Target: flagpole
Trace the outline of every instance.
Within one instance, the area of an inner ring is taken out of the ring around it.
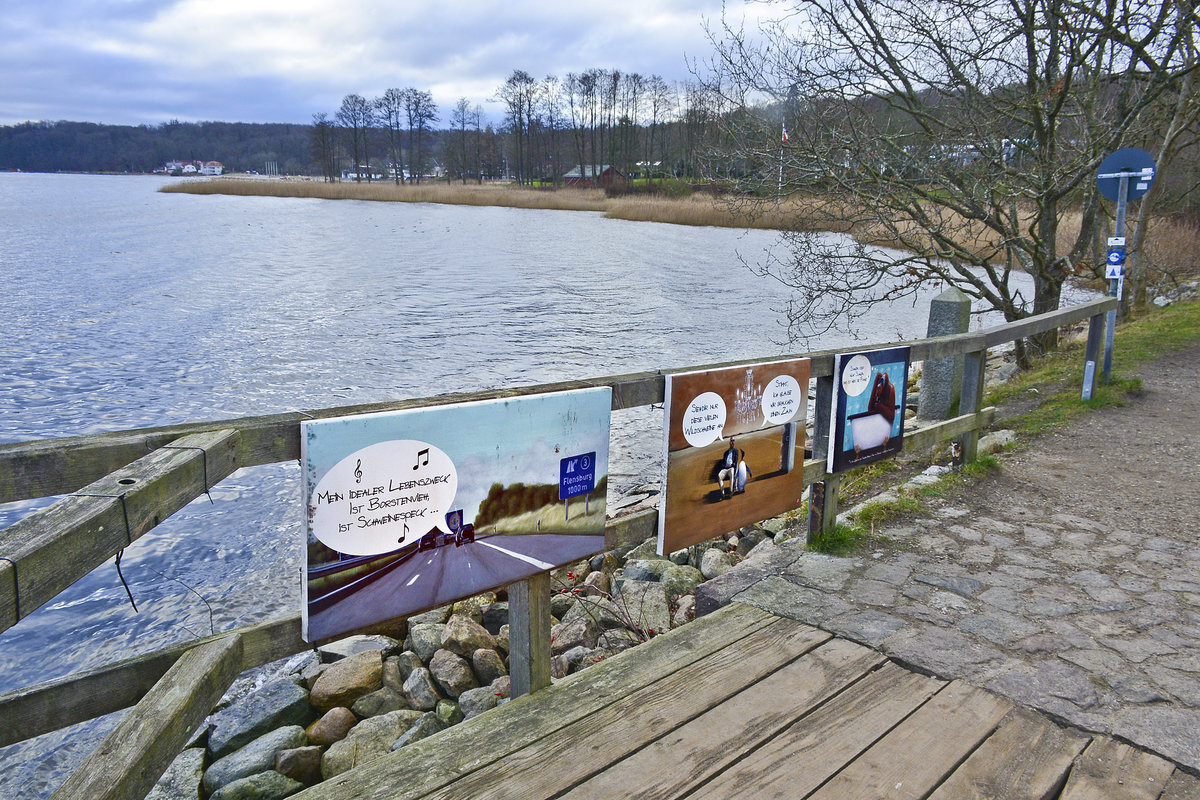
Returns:
[[[781,122],[781,145],[779,153],[779,171],[777,192],[777,196],[782,197],[783,170],[784,156],[784,150],[783,145],[787,144],[788,138],[786,127],[786,122]]]

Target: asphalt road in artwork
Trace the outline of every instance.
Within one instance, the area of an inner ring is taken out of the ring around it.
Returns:
[[[391,618],[414,613],[520,580],[540,572],[590,556],[604,549],[604,535],[515,534],[482,537],[459,546],[448,544],[429,550],[415,552],[401,564],[352,595],[309,617],[307,637],[311,640],[321,639]]]

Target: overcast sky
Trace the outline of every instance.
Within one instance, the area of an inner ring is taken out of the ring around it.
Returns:
[[[460,96],[480,104],[495,119],[500,105],[488,101],[511,71],[521,68],[537,78],[597,67],[659,75],[671,82],[689,79],[688,60],[708,56],[704,20],[718,21],[722,0],[612,0],[590,3],[554,0],[196,0],[3,0],[0,4],[0,125],[37,119],[133,124],[204,120],[308,123],[316,111],[333,114],[347,92],[374,98],[390,87],[414,87],[431,91],[444,119]],[[729,0],[730,13],[741,16],[742,0]]]

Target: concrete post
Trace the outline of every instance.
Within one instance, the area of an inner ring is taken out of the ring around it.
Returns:
[[[963,357],[961,356],[925,360],[922,367],[918,405],[918,417],[927,420],[943,420],[949,418],[952,409],[959,398],[963,372]],[[969,330],[970,298],[957,288],[950,287],[931,302],[927,334],[929,338],[965,333]]]

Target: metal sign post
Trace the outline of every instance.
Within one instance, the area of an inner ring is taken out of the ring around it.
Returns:
[[[1123,148],[1109,155],[1100,165],[1097,176],[1097,187],[1101,194],[1117,203],[1113,237],[1109,238],[1106,276],[1109,280],[1109,295],[1121,299],[1125,272],[1126,250],[1125,228],[1128,201],[1139,198],[1148,191],[1155,177],[1155,162],[1150,154],[1138,148]],[[1112,357],[1117,313],[1115,309],[1107,313],[1102,379],[1106,384],[1111,378]],[[1090,398],[1090,386],[1085,381],[1084,399]]]

